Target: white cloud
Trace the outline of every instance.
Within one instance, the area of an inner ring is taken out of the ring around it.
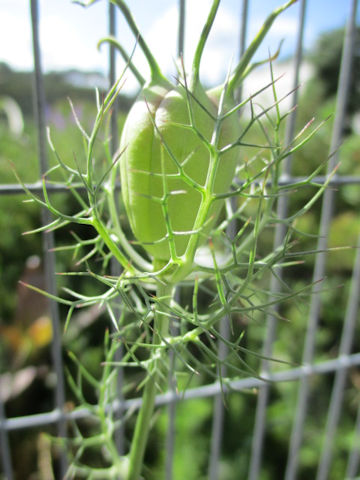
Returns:
[[[83,69],[95,69],[104,68],[105,64],[104,53],[99,54],[95,46],[100,37],[106,33],[106,23],[107,19],[105,14],[98,14],[102,11],[107,12],[103,5],[95,5],[90,9],[84,9],[74,4],[70,1],[58,0],[52,0],[51,2],[45,1],[40,2],[39,15],[39,22],[42,63],[45,70],[54,69],[78,68]],[[14,68],[33,69],[32,38],[29,2],[25,0],[1,0],[0,57],[0,61],[4,61]],[[96,28],[91,28],[95,21]]]
[[[40,29],[40,36],[42,51],[43,62],[45,70],[74,68],[85,70],[104,70],[106,66],[106,52],[104,48],[100,53],[97,49],[97,41],[107,33],[107,7],[106,2],[99,2],[88,8],[84,8],[67,0],[54,0],[50,2],[43,0],[41,6]]]
[[[74,68],[86,70],[95,70],[101,68],[105,68],[106,64],[105,51],[99,52],[96,47],[96,38],[86,39],[81,31],[76,28],[76,24],[70,23],[63,17],[60,17],[50,13],[45,17],[41,23],[41,29],[40,31],[42,50],[43,63],[46,70],[66,68]]]
[[[267,35],[268,39],[277,37],[282,38],[280,37],[293,36],[297,31],[298,27],[299,19],[296,17],[291,16],[285,12],[282,16],[280,15],[274,22],[270,30]],[[252,39],[262,26],[264,19],[263,15],[262,17],[255,17],[252,21],[250,17],[249,34]]]
[[[99,53],[96,47],[97,41],[107,33],[107,2],[98,2],[90,8],[85,9],[73,4],[70,0],[40,0],[40,36],[42,51],[42,61],[44,70],[75,68],[86,70],[90,69],[106,71],[107,57],[107,48],[103,48]],[[201,77],[204,84],[214,85],[223,81],[231,61],[235,65],[238,53],[239,30],[239,19],[225,2],[221,4],[205,49],[201,65]],[[0,31],[0,59],[17,68],[32,68],[33,63],[31,42],[30,11],[27,0],[0,0],[5,3],[6,8],[2,8],[2,27]],[[174,64],[176,55],[178,22],[178,3],[173,1],[165,8],[159,9],[154,16],[150,11],[144,26],[144,36],[164,72],[171,77],[176,71]],[[205,21],[212,4],[212,0],[198,0],[186,4],[185,51],[184,55],[186,70],[190,72],[193,55]],[[290,16],[277,18],[266,40],[259,56],[265,59],[268,55],[268,46],[274,51],[283,37],[293,37],[297,27],[297,19]],[[125,24],[121,15],[119,15],[118,38],[130,52],[135,43],[134,38]],[[146,61],[138,48],[133,60],[142,73],[148,77],[148,69]],[[251,15],[248,38],[252,38],[262,24],[257,15]],[[124,90],[133,93],[138,87],[136,80],[129,73]],[[119,62],[119,73],[125,64]]]
[[[24,0],[15,0],[11,5],[9,1],[2,6],[1,17],[0,40],[0,61],[3,61],[11,65],[15,68],[21,69],[26,68],[32,68],[33,64],[32,55],[31,32],[30,24],[27,17],[23,15],[19,15],[19,11],[29,11],[27,2]],[[16,9],[13,8],[15,3]]]
[[[201,75],[204,83],[213,85],[224,80],[232,56],[236,55],[237,31],[237,25],[232,14],[224,8],[220,8],[202,58],[201,69]],[[174,5],[162,13],[144,34],[144,36],[160,66],[167,75],[174,75],[176,71],[175,65],[176,59],[178,23],[178,7]],[[198,0],[187,4],[186,12],[185,50],[184,57],[186,72],[190,71],[194,52],[211,5],[210,0]],[[134,60],[140,71],[149,72],[143,56],[138,53],[134,56]],[[129,80],[129,86],[134,84]]]
[[[285,16],[279,16],[275,21],[271,31],[270,35],[279,37],[283,37],[294,36],[298,29],[299,23],[299,18],[289,16],[283,17]]]
[[[98,2],[86,10],[68,0],[40,0],[40,37],[44,70],[74,68],[107,71],[107,55],[108,49],[104,47],[99,54],[96,47],[98,41],[107,32],[107,2]],[[234,67],[237,61],[239,37],[239,19],[230,3],[222,2],[220,6],[214,25],[206,45],[201,65],[201,79],[207,85],[214,85],[223,81],[231,61]],[[31,40],[30,11],[27,0],[1,0],[0,60],[8,62],[12,67],[32,69],[33,63]],[[178,12],[178,1],[165,2],[166,7],[149,12],[144,17],[142,30],[145,38],[164,72],[171,77],[176,71],[174,64],[177,46]],[[186,3],[185,51],[184,55],[186,70],[190,71],[193,54],[213,0],[197,0]],[[266,38],[257,58],[267,58],[269,46],[273,53],[282,38],[286,37],[286,44],[282,50],[286,52],[292,44],[297,28],[298,19],[291,15],[285,15],[278,18]],[[136,42],[119,13],[118,18],[118,38],[130,52]],[[260,27],[266,13],[249,15],[248,39],[252,39]],[[148,77],[148,69],[146,61],[138,48],[133,60],[142,73]],[[136,81],[129,72],[124,91],[133,93],[138,87]],[[119,61],[119,74],[124,64]],[[139,1],[137,8],[143,3]]]
[[[299,21],[298,17],[290,16],[286,11],[283,15],[278,17],[267,34],[254,58],[258,60],[266,59],[268,57],[269,53],[274,54],[278,48],[282,40],[284,40],[281,50],[281,54],[288,55],[294,48],[298,27]],[[250,19],[248,31],[248,42],[250,42],[256,35],[260,29],[265,18],[262,16]]]
[[[239,39],[239,21],[234,13],[221,4],[205,49],[201,65],[201,76],[204,84],[213,86],[223,81],[231,63],[234,68],[237,60]],[[164,72],[172,75],[175,71],[174,63],[175,61],[178,21],[178,14],[177,5],[174,4],[161,14],[144,34],[155,56]],[[185,50],[184,54],[186,70],[190,71],[193,55],[205,21],[212,4],[211,0],[198,0],[194,2],[188,2],[186,7]],[[269,50],[274,53],[278,47],[281,40],[286,39],[282,51],[287,52],[293,48],[294,39],[298,26],[298,17],[287,15],[276,19],[264,42],[255,58],[260,59],[267,59]],[[248,33],[249,42],[256,35],[264,20],[263,15],[250,18]],[[135,60],[141,71],[147,71],[146,61],[140,55],[136,55]]]

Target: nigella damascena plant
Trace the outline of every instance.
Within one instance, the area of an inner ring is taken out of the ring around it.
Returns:
[[[257,249],[261,239],[277,222],[276,204],[282,190],[279,180],[282,161],[302,147],[317,132],[315,127],[307,134],[311,121],[289,145],[284,145],[280,137],[282,123],[287,115],[280,113],[272,64],[278,53],[262,62],[251,63],[254,55],[276,18],[297,1],[291,0],[271,13],[233,70],[229,72],[222,84],[208,91],[200,81],[200,63],[208,36],[218,11],[220,0],[213,1],[194,54],[190,71],[187,75],[181,61],[177,78],[171,81],[164,76],[138,28],[130,10],[124,0],[112,0],[122,13],[150,67],[150,79],[145,79],[117,39],[108,36],[98,43],[109,42],[126,60],[126,70],[102,101],[97,97],[98,112],[90,135],[75,119],[85,142],[85,172],[67,166],[56,151],[49,134],[50,145],[69,180],[66,184],[81,206],[79,212],[72,216],[63,214],[52,205],[44,182],[44,201],[27,192],[58,218],[42,229],[55,229],[73,223],[91,226],[96,233],[94,238],[84,241],[75,236],[74,255],[84,248],[91,248],[78,263],[87,265],[81,276],[91,276],[106,290],[97,296],[83,295],[67,288],[68,299],[51,296],[69,307],[66,326],[76,309],[99,304],[106,308],[113,327],[115,340],[112,345],[106,333],[107,354],[102,378],[91,383],[99,390],[99,403],[94,411],[99,418],[100,433],[89,439],[76,439],[79,450],[68,471],[77,478],[93,478],[139,480],[143,471],[144,456],[153,419],[156,395],[161,390],[166,390],[170,367],[169,353],[170,349],[191,378],[202,370],[216,377],[224,364],[237,375],[243,374],[246,365],[242,357],[241,334],[234,333],[234,339],[224,339],[219,330],[219,321],[241,315],[249,321],[266,310],[265,287],[255,284],[279,266],[291,247],[291,225],[299,216],[308,211],[327,186],[321,186],[307,203],[289,218],[280,220],[289,229],[280,248],[264,251]],[[114,398],[113,382],[120,367],[142,369],[143,376],[136,389],[143,392],[141,407],[137,414],[134,431],[130,435],[128,452],[119,455],[113,437],[118,420],[109,407],[109,401]],[[127,115],[122,131],[118,152],[112,156],[107,139],[105,150],[109,165],[100,178],[96,176],[97,166],[95,147],[100,129],[105,125],[121,87],[124,74],[131,70],[141,85],[141,91]],[[237,91],[245,79],[259,63],[268,63],[271,77],[268,87],[273,91],[274,103],[255,112],[253,105],[257,92],[250,98],[236,102]],[[105,466],[99,471],[78,462],[87,445],[106,453]],[[235,361],[219,359],[217,347],[222,341],[233,354],[228,356]],[[253,125],[262,133],[263,143],[255,143],[246,136]],[[86,201],[72,186],[74,179],[86,189]],[[108,271],[109,259],[120,265],[118,276]],[[183,285],[188,290],[183,305],[176,294]],[[122,359],[114,361],[119,344],[127,347]],[[250,107],[250,118],[239,120],[244,106]],[[71,383],[82,404],[81,384]],[[294,253],[286,266],[298,264]],[[91,259],[96,259],[96,273],[91,271]],[[228,227],[236,223],[236,231],[228,235]],[[299,186],[295,184],[286,186],[286,193]],[[99,259],[103,260],[104,273],[99,272]],[[81,374],[85,368],[75,359]],[[121,192],[116,188],[119,175]],[[206,262],[199,261],[205,251]],[[91,0],[80,4],[89,5],[95,2]]]

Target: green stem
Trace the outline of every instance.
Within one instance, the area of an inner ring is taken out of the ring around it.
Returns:
[[[131,264],[128,258],[125,257],[125,256],[114,242],[112,239],[110,234],[108,230],[99,219],[95,213],[91,221],[91,225],[93,226],[100,236],[106,245],[117,260],[122,266],[125,270],[129,271],[132,275],[136,274],[136,270]]]
[[[237,66],[231,79],[229,83],[229,94],[232,94],[237,87],[238,87],[242,80],[249,63],[271,27],[276,18],[285,10],[298,0],[290,0],[289,2],[273,11],[267,18],[256,36],[250,44],[246,50]]]
[[[194,92],[196,87],[199,82],[199,75],[201,58],[203,53],[204,47],[216,16],[217,10],[220,4],[220,0],[214,0],[209,14],[206,22],[201,33],[200,37],[194,56],[192,68],[192,73],[190,87],[190,91]]]
[[[151,78],[152,82],[158,83],[164,80],[164,78],[159,66],[155,58],[149,48],[140,32],[130,11],[126,3],[122,0],[111,0],[114,4],[118,6],[126,20],[126,21],[137,40],[141,49],[145,56],[149,66],[151,74]]]
[[[105,366],[103,371],[102,380],[99,384],[100,388],[99,403],[99,417],[103,434],[103,442],[109,453],[112,460],[112,467],[110,471],[114,471],[117,476],[123,475],[124,471],[124,460],[120,455],[114,442],[113,433],[114,433],[113,428],[109,428],[108,414],[107,409],[107,401],[109,385],[108,383],[111,373],[111,362],[114,358],[115,352],[118,347],[116,344],[118,342],[113,342],[110,350],[107,355]],[[107,330],[105,335],[105,342],[106,348],[108,348],[109,342],[109,331]],[[113,478],[113,476],[109,476],[109,478]]]
[[[160,354],[164,349],[154,348],[151,355],[153,362],[147,381],[144,388],[141,407],[136,421],[135,430],[130,449],[128,480],[139,480],[142,468],[144,456],[149,434],[155,405],[155,400],[158,384],[161,378],[160,368],[162,362],[167,360]],[[153,345],[159,345],[163,337],[168,335],[169,329],[169,316],[163,313],[164,307],[158,306],[155,313],[154,322]],[[159,283],[157,293],[157,298],[162,300],[161,305],[169,305],[172,298],[173,288],[172,284],[163,285]]]
[[[115,37],[109,36],[101,39],[98,43],[98,49],[103,43],[107,42],[108,43],[116,49],[118,50],[126,64],[128,64],[128,66],[140,85],[141,86],[145,85],[145,80],[144,78],[139,71],[135,66],[132,61],[132,56],[129,56],[125,49],[122,46],[116,39]]]

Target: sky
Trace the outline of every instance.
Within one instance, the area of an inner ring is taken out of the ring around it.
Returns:
[[[107,72],[107,49],[105,44],[99,52],[97,45],[98,40],[107,35],[107,16],[108,4],[106,0],[100,0],[87,9],[69,0],[39,0],[40,22],[40,37],[42,49],[42,65],[44,71],[74,68],[82,70],[95,70]],[[136,22],[163,70],[169,75],[173,74],[176,52],[178,0],[127,0]],[[230,65],[234,65],[238,57],[239,29],[242,2],[238,0],[222,0],[218,13],[202,62],[201,75],[204,82],[212,85],[222,81]],[[0,0],[0,60],[5,62],[15,69],[24,70],[33,68],[29,0]],[[306,12],[305,47],[309,52],[320,34],[325,31],[344,26],[351,7],[351,0],[308,0]],[[282,56],[290,56],[294,49],[300,6],[300,0],[277,18],[258,54],[258,58],[267,58],[269,51],[274,52],[283,38]],[[185,65],[189,66],[197,40],[211,4],[211,0],[186,0]],[[285,0],[250,0],[249,18],[247,41],[251,40],[268,14]],[[134,48],[135,40],[119,12],[117,17],[117,38],[129,52]],[[147,67],[146,62],[140,52],[136,51],[134,61],[142,72],[147,76]],[[131,76],[127,80],[126,88],[130,91],[136,87],[136,81]],[[124,65],[119,61],[119,69]]]

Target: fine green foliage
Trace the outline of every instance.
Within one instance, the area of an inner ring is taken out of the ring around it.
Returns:
[[[74,233],[74,244],[57,249],[71,252],[83,269],[67,275],[90,278],[99,285],[98,293],[92,295],[67,288],[63,297],[41,292],[68,308],[65,332],[75,311],[98,305],[108,313],[113,332],[113,343],[106,332],[104,369],[101,379],[95,379],[72,354],[78,372],[76,380],[69,374],[69,382],[82,408],[86,407],[97,420],[88,437],[74,424],[75,439],[69,443],[72,455],[68,478],[114,478],[126,480],[140,480],[157,394],[167,390],[169,375],[173,375],[178,392],[184,391],[195,377],[205,381],[220,381],[225,390],[231,380],[246,375],[258,376],[259,352],[247,350],[243,344],[243,332],[235,319],[251,322],[270,313],[280,318],[276,308],[280,303],[303,298],[311,292],[312,285],[301,285],[296,291],[285,287],[283,292],[271,297],[268,291],[269,278],[280,268],[297,267],[305,253],[296,251],[296,221],[309,212],[326,188],[332,176],[322,186],[312,181],[323,166],[317,167],[300,182],[285,186],[280,183],[282,164],[286,158],[299,152],[314,136],[321,126],[308,122],[288,145],[284,143],[283,132],[288,113],[282,114],[270,58],[269,65],[273,79],[267,87],[273,92],[273,104],[265,107],[256,105],[258,92],[237,104],[235,100],[235,90],[252,70],[251,59],[276,17],[296,1],[291,1],[274,11],[268,18],[238,64],[219,87],[207,92],[201,85],[199,75],[201,56],[220,2],[214,0],[196,50],[190,77],[181,70],[176,86],[165,79],[139,31],[125,1],[114,0],[126,19],[149,63],[151,78],[147,83],[132,64],[132,56],[118,48],[143,87],[126,120],[119,150],[114,156],[110,150],[109,118],[123,83],[123,74],[102,101],[97,95],[97,114],[90,130],[74,116],[85,151],[69,163],[57,149],[51,131],[47,132],[49,143],[56,163],[43,178],[43,196],[36,196],[23,185],[28,197],[53,213],[53,221],[35,231],[53,231],[75,224],[91,229],[93,236],[84,240]],[[122,422],[110,411],[116,399],[116,377],[119,369],[136,372],[136,392],[142,390],[142,401],[130,439],[128,452],[120,456],[114,441],[115,432]],[[53,202],[47,188],[48,182],[61,178],[79,208],[70,215]],[[314,194],[285,218],[278,218],[276,211],[279,198],[311,185]],[[262,239],[279,223],[283,224],[285,232],[282,243],[275,249]],[[98,405],[88,403],[82,390],[84,383],[89,383],[98,393]],[[102,465],[92,465],[87,452],[94,448],[104,456]],[[230,339],[220,334],[219,323],[224,317],[230,324]],[[119,199],[118,182],[119,163],[121,172],[122,195]],[[220,344],[226,345],[227,355],[219,356]],[[110,267],[114,262],[121,269],[117,276]],[[180,301],[175,292],[180,289],[184,292]],[[249,112],[240,122],[238,113]],[[103,39],[117,47],[114,39]],[[122,350],[120,360],[114,353]]]

